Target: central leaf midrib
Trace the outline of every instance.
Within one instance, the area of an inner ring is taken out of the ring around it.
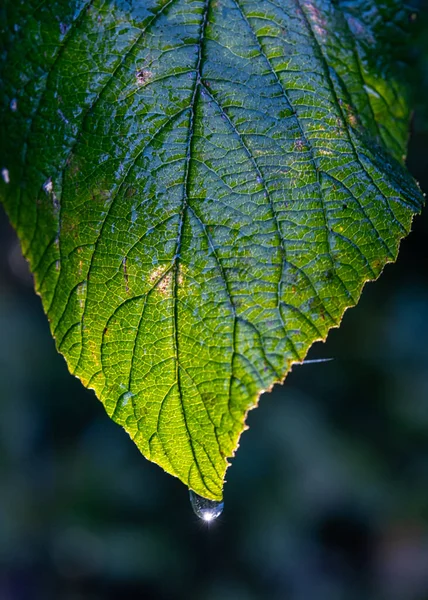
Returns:
[[[173,308],[173,333],[175,352],[175,373],[177,389],[185,427],[194,462],[198,469],[201,479],[206,487],[213,495],[218,495],[209,486],[199,462],[190,430],[183,397],[180,360],[179,338],[178,296],[180,257],[182,246],[182,236],[186,217],[189,205],[190,181],[190,171],[192,159],[197,102],[200,96],[201,72],[204,55],[204,47],[210,0],[205,0],[202,15],[199,34],[197,59],[195,69],[195,82],[190,104],[188,135],[187,139],[183,187],[183,194],[179,225],[177,233],[177,241],[173,259],[174,263],[172,284]],[[209,452],[201,444],[211,463],[212,461]],[[192,467],[190,467],[188,474],[188,482],[191,487],[190,475]],[[161,404],[159,415],[163,409]],[[168,454],[167,450],[164,445],[164,450]],[[171,456],[168,457],[171,462]],[[207,413],[207,409],[203,403]]]

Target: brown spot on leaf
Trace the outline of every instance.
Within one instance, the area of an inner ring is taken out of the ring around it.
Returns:
[[[125,285],[125,287],[126,293],[130,294],[129,293],[129,278],[127,268],[127,259],[128,258],[124,257],[122,262],[124,275]]]
[[[128,198],[134,196],[137,191],[137,190],[134,186],[130,186],[126,188],[125,196]]]

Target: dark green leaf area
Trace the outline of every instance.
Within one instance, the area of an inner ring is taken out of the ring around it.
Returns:
[[[96,392],[111,417],[125,428],[143,453],[205,498],[221,499],[227,460],[234,453],[249,409],[255,406],[259,393],[284,378],[293,361],[302,361],[310,345],[339,323],[345,309],[357,302],[364,282],[377,277],[386,262],[396,259],[400,239],[409,231],[413,214],[419,211],[423,202],[417,187],[402,165],[409,114],[404,92],[393,77],[371,67],[365,21],[358,23],[339,5],[321,0],[93,0],[20,3],[6,0],[2,9],[2,35],[1,196],[28,258],[60,353],[64,354],[71,371]],[[378,19],[389,16],[373,5]]]

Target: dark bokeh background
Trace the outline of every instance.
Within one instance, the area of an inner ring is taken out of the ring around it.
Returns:
[[[101,404],[68,373],[63,359],[56,353],[39,300],[35,295],[14,234],[0,211],[0,600],[198,599],[205,600],[428,600],[428,211],[414,221],[414,233],[403,242],[397,265],[387,267],[379,282],[367,286],[358,307],[347,312],[340,329],[332,331],[326,344],[315,344],[309,357],[335,357],[332,362],[294,367],[284,386],[262,397],[259,408],[249,415],[250,431],[244,434],[225,487],[225,512],[209,529],[192,514],[184,486],[144,459],[125,433],[108,419]],[[408,166],[425,191],[428,185],[428,18],[422,11],[409,75],[414,87],[416,112],[413,121]]]

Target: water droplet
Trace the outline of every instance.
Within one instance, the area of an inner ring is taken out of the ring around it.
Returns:
[[[371,87],[367,85],[363,85],[363,87],[367,93],[368,94],[376,98],[380,99],[381,97],[377,91]]]
[[[121,406],[124,407],[128,404],[129,400],[133,398],[136,395],[131,392],[127,392],[122,396],[121,401]]]
[[[44,190],[46,194],[51,194],[53,191],[53,184],[52,179],[50,176],[45,182],[43,185],[43,190]]]
[[[1,174],[3,181],[7,184],[11,183],[10,182],[10,178],[8,169],[4,168],[3,168],[1,172]]]
[[[189,490],[190,501],[194,512],[200,519],[208,523],[218,518],[223,511],[224,507],[224,502],[211,500],[200,496],[191,490]]]
[[[69,124],[69,120],[65,117],[64,113],[59,109],[58,108],[57,113],[61,119],[64,123]]]

